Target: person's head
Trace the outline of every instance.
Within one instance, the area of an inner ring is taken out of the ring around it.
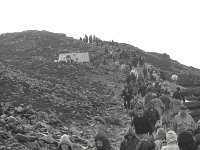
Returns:
[[[138,117],[142,117],[144,113],[143,107],[139,106],[137,109],[137,111]]]
[[[188,132],[185,131],[181,132],[178,136],[178,145],[180,149],[181,150],[193,150],[194,146],[194,140],[193,136]]]
[[[102,149],[105,150],[103,149],[107,150],[111,149],[111,146],[109,141],[104,131],[104,129],[100,128],[96,136],[95,137],[95,144],[97,149],[100,150],[98,149]]]
[[[101,139],[97,139],[96,142],[97,147],[103,147],[103,141]]]
[[[156,133],[157,139],[166,139],[166,133],[164,129],[163,128],[159,128]]]
[[[180,91],[180,87],[177,87],[177,91]]]
[[[185,116],[187,111],[187,107],[185,105],[181,105],[180,110],[180,114],[181,116]]]
[[[154,109],[154,106],[152,102],[150,102],[149,105],[149,109],[152,110]]]
[[[176,143],[177,141],[177,134],[172,130],[171,129],[168,133],[167,131],[166,138],[168,144],[171,143]]]
[[[73,143],[69,140],[69,136],[65,134],[63,135],[62,135],[58,145],[58,150],[72,150]]]
[[[130,128],[128,129],[125,136],[124,137],[128,140],[130,141],[135,139],[136,137],[136,135],[132,127],[128,127]]]

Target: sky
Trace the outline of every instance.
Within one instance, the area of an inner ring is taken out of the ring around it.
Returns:
[[[151,52],[166,53],[170,55],[171,59],[177,60],[179,62],[188,66],[192,66],[200,69],[200,12],[200,0],[0,0],[0,33],[19,32],[26,30],[44,30],[57,33],[65,33],[67,36],[76,38],[83,37],[85,34],[90,35],[95,35],[101,39],[110,41],[113,40],[120,43],[125,43],[133,45],[145,51]]]

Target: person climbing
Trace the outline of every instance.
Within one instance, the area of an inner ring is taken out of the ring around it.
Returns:
[[[145,65],[144,64],[143,72],[143,76],[145,80],[147,79],[147,75],[148,71]]]
[[[164,94],[163,93],[160,97],[160,99],[162,102],[164,106],[163,114],[162,118],[162,122],[165,127],[169,127],[171,122],[171,115],[170,117],[171,113],[170,106],[171,101],[170,97]]]
[[[177,89],[173,94],[172,98],[175,99],[180,99],[178,100],[183,101],[184,104],[185,102],[185,97],[180,88],[181,87],[177,87]]]
[[[163,93],[163,94],[167,95],[171,95],[170,90],[169,92],[168,87],[165,87]]]
[[[92,149],[95,150],[114,150],[116,149],[112,146],[111,145],[105,133],[102,129],[99,129],[99,130],[95,137],[95,148]]]
[[[180,100],[176,99],[172,99],[171,103],[170,104],[171,112],[172,118],[176,116],[177,115],[178,115],[181,105],[182,105]]]
[[[144,104],[146,107],[149,103],[150,101],[151,103],[152,98],[153,100],[155,96],[155,92],[154,94],[151,90],[145,95],[144,100]]]
[[[159,99],[157,94],[154,94],[154,97],[151,101],[151,102],[154,106],[154,108],[158,111],[160,118],[163,114],[164,108],[164,105],[160,99]]]
[[[138,107],[137,110],[137,116],[135,117],[134,118],[131,124],[131,126],[134,126],[136,134],[141,138],[139,139],[149,138],[147,137],[152,136],[152,131],[153,133],[152,127],[150,121],[147,116],[144,115],[144,111],[142,107]]]
[[[128,88],[128,86],[125,86],[123,91],[122,92],[121,97],[122,97],[124,101],[124,105],[125,109],[130,109],[130,102],[133,97],[132,96]]]
[[[134,72],[134,71],[131,70],[130,74],[127,76],[126,81],[127,85],[130,85],[130,83],[136,83],[137,78]]]
[[[136,150],[138,144],[140,140],[138,136],[137,138],[137,136],[133,130],[132,127],[129,127],[128,131],[127,132],[124,137],[124,138],[121,143],[120,146],[120,150]]]
[[[73,146],[73,143],[69,140],[69,136],[65,134],[63,135],[62,135],[60,140],[58,144],[58,150],[72,150]]]
[[[176,132],[178,136],[182,131],[184,131],[189,129],[193,129],[194,131],[195,127],[195,122],[191,115],[187,112],[187,107],[184,105],[183,104],[180,108],[180,110],[179,114],[174,117],[172,124],[172,130]]]
[[[138,90],[138,94],[142,94],[141,95],[143,98],[146,94],[146,91],[147,87],[145,83],[146,82],[142,82],[140,85],[139,89]]]
[[[155,150],[161,150],[162,147],[167,145],[166,136],[166,132],[163,128],[159,128],[156,133],[156,138],[155,143],[156,147],[155,145]]]
[[[155,108],[154,110],[154,106],[152,102],[151,101],[148,108],[145,112],[145,114],[149,119],[151,123],[153,131],[154,129],[155,131],[155,125],[158,119],[159,121],[160,119],[160,117],[158,112]]]
[[[177,141],[177,135],[174,131],[170,130],[171,131],[167,132],[166,136],[167,144],[166,146],[163,146],[161,150],[179,150],[179,149]]]
[[[146,94],[149,92],[155,92],[154,83],[150,81],[148,85],[146,90]]]
[[[160,73],[160,77],[164,82],[166,79],[166,78],[164,73],[161,69]]]

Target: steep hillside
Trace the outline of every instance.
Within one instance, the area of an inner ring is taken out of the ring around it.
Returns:
[[[58,118],[64,122],[66,126],[81,126],[82,129],[90,126],[87,132],[93,132],[90,128],[95,129],[96,124],[103,124],[112,134],[108,136],[113,138],[111,142],[118,147],[124,134],[124,127],[131,122],[125,112],[121,112],[122,100],[118,97],[124,84],[126,75],[121,71],[117,69],[110,57],[105,51],[106,47],[114,51],[113,56],[120,64],[129,63],[131,59],[131,54],[135,52],[145,57],[147,63],[152,65],[157,69],[163,70],[169,81],[172,74],[177,74],[180,78],[179,84],[183,86],[200,86],[200,70],[182,65],[176,61],[170,59],[170,56],[166,54],[148,53],[134,46],[122,43],[112,43],[111,48],[108,41],[103,41],[101,45],[94,44],[89,44],[79,40],[69,37],[64,34],[53,33],[45,31],[37,31],[33,30],[16,33],[8,33],[0,35],[0,102],[9,102],[18,106],[22,104],[26,106],[31,105],[36,112],[45,111],[50,113],[54,112]],[[61,62],[54,62],[58,57],[59,54],[66,52],[89,52],[91,64],[69,64]],[[127,54],[127,58],[121,59],[118,54],[124,50]],[[90,140],[93,135],[93,133],[89,136]],[[84,138],[89,135],[84,135]]]
[[[53,33],[45,31],[38,31],[33,30],[16,33],[8,33],[0,35],[0,59],[1,65],[1,94],[2,92],[1,100],[20,100],[24,102],[28,102],[30,98],[35,100],[30,102],[38,105],[42,108],[47,108],[48,102],[50,100],[52,105],[63,105],[63,109],[66,107],[62,101],[73,101],[75,107],[79,107],[74,101],[79,100],[83,101],[90,99],[91,103],[94,103],[94,99],[100,103],[105,100],[110,100],[113,94],[110,94],[113,92],[107,84],[116,85],[124,82],[124,75],[118,71],[110,64],[109,55],[104,53],[105,47],[110,47],[107,43],[101,46],[97,46],[94,44],[86,44],[85,42],[68,37],[64,34]],[[175,72],[180,78],[179,84],[183,86],[200,86],[200,70],[182,65],[176,61],[170,59],[170,56],[166,54],[148,53],[134,46],[122,43],[118,43],[111,47],[114,52],[114,57],[121,63],[128,63],[131,53],[135,52],[145,57],[146,61],[147,62],[155,67],[164,71],[169,81],[171,76]],[[90,58],[94,65],[82,65],[74,64],[54,63],[54,59],[58,59],[58,54],[64,52],[89,52]],[[123,59],[119,59],[119,49],[128,53],[129,58]],[[108,61],[103,65],[104,60]],[[43,103],[46,99],[47,103]],[[57,103],[58,100],[61,104]],[[54,99],[57,99],[55,103]]]

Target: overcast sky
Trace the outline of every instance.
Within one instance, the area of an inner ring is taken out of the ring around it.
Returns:
[[[176,60],[183,64],[200,68],[200,6],[200,0],[0,0],[0,33],[13,32],[18,32],[26,30],[45,30],[53,32],[65,33],[68,36],[76,38],[83,37],[84,34],[91,35],[95,35],[103,40],[113,40],[122,43],[127,43],[140,48],[143,50],[169,54],[171,58]]]

